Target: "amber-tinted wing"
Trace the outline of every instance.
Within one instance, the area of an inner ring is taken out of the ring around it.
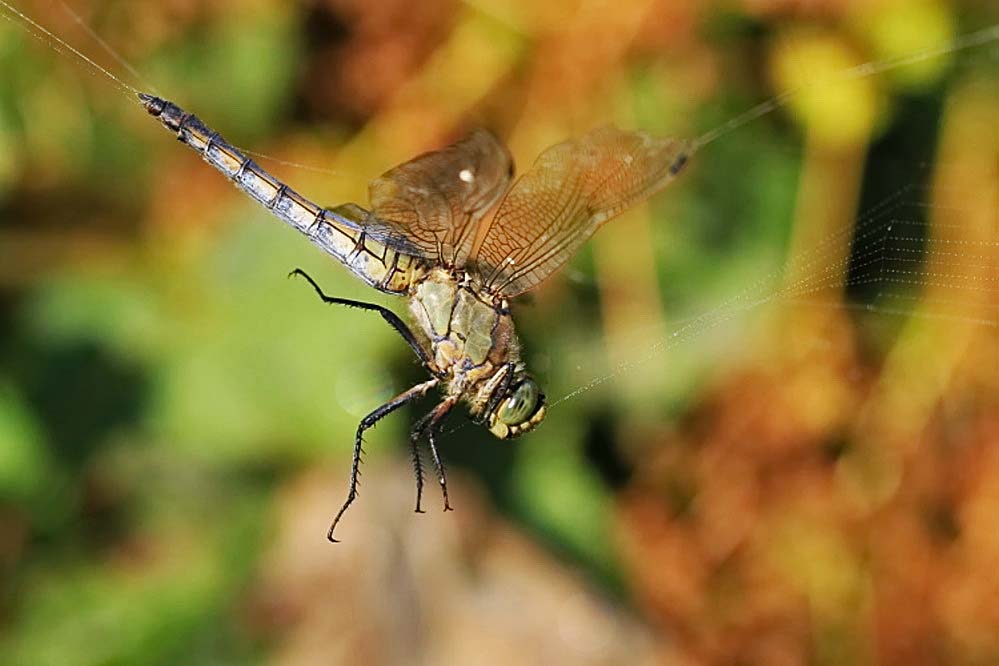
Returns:
[[[512,158],[504,146],[488,131],[476,130],[463,139],[438,151],[426,153],[388,171],[369,185],[371,215],[359,216],[358,223],[373,236],[400,250],[452,266],[461,266],[467,257],[479,221],[492,208],[507,189],[513,172]]]
[[[564,265],[600,225],[657,191],[670,181],[683,166],[688,156],[689,144],[679,140],[654,138],[642,132],[623,131],[612,127],[602,127],[578,139],[556,144],[542,153],[529,171],[518,179],[501,204],[475,253],[476,269],[485,286],[506,296],[513,296],[531,289]]]

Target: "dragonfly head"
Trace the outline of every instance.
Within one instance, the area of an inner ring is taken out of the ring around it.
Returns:
[[[488,416],[490,432],[500,439],[514,438],[535,428],[546,416],[545,397],[536,383],[531,377],[524,375],[511,383],[492,411]]]

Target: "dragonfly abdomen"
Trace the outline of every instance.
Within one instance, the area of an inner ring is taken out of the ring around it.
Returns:
[[[199,153],[210,164],[232,181],[236,186],[284,222],[304,234],[315,244],[339,261],[367,284],[386,293],[402,294],[407,292],[411,284],[426,272],[426,266],[420,259],[397,251],[369,237],[360,226],[334,211],[327,210],[296,192],[243,154],[200,120],[171,102],[151,95],[140,94],[145,109],[168,129],[176,133],[179,140]]]

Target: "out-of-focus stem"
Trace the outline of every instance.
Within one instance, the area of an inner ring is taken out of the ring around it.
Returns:
[[[782,324],[787,336],[781,336],[780,344],[811,345],[829,335],[829,327],[839,322],[843,316],[842,304],[851,242],[850,230],[854,223],[865,159],[866,139],[843,145],[829,145],[809,129],[795,213],[794,228],[789,255],[789,272],[785,275],[783,288],[792,298],[800,294],[803,299],[816,303],[821,307],[798,307],[792,303],[791,309],[784,313]]]

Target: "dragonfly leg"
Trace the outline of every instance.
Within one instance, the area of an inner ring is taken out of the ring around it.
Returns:
[[[423,465],[419,449],[419,440],[415,430],[410,435],[410,447],[414,472],[416,480],[416,488],[417,492],[415,513],[424,513],[421,507],[422,493],[424,480]]]
[[[490,397],[485,408],[473,421],[475,424],[480,425],[485,423],[489,417],[495,410],[498,404],[507,394],[514,378],[515,364],[512,362],[508,362],[504,364],[506,372],[500,384]]]
[[[351,468],[347,498],[333,519],[327,534],[328,540],[335,543],[339,541],[332,536],[339,521],[347,509],[357,497],[358,487],[359,468],[363,451],[363,435],[365,431],[372,427],[384,417],[406,404],[424,395],[440,381],[435,378],[414,386],[400,394],[388,402],[374,410],[362,419],[357,430]]]
[[[436,446],[435,431],[440,422],[458,402],[458,398],[455,396],[447,398],[436,406],[433,410],[421,419],[414,428],[411,435],[411,441],[415,442],[425,434],[427,438],[433,461],[438,473],[438,478],[444,502],[444,511],[452,510],[449,501],[447,485],[446,470]]]
[[[377,304],[329,296],[325,294],[315,281],[303,269],[297,268],[290,272],[289,277],[300,276],[309,282],[324,303],[331,304],[337,304],[369,311],[376,312],[398,333],[415,353],[425,367],[431,370],[430,360],[425,349],[419,343],[415,335],[400,317],[390,310]]]
[[[434,429],[430,428],[427,432],[428,442],[436,468],[438,472],[438,480],[441,488],[444,504],[444,512],[453,510],[449,503],[447,484],[446,471],[445,467],[439,456],[436,446]]]

